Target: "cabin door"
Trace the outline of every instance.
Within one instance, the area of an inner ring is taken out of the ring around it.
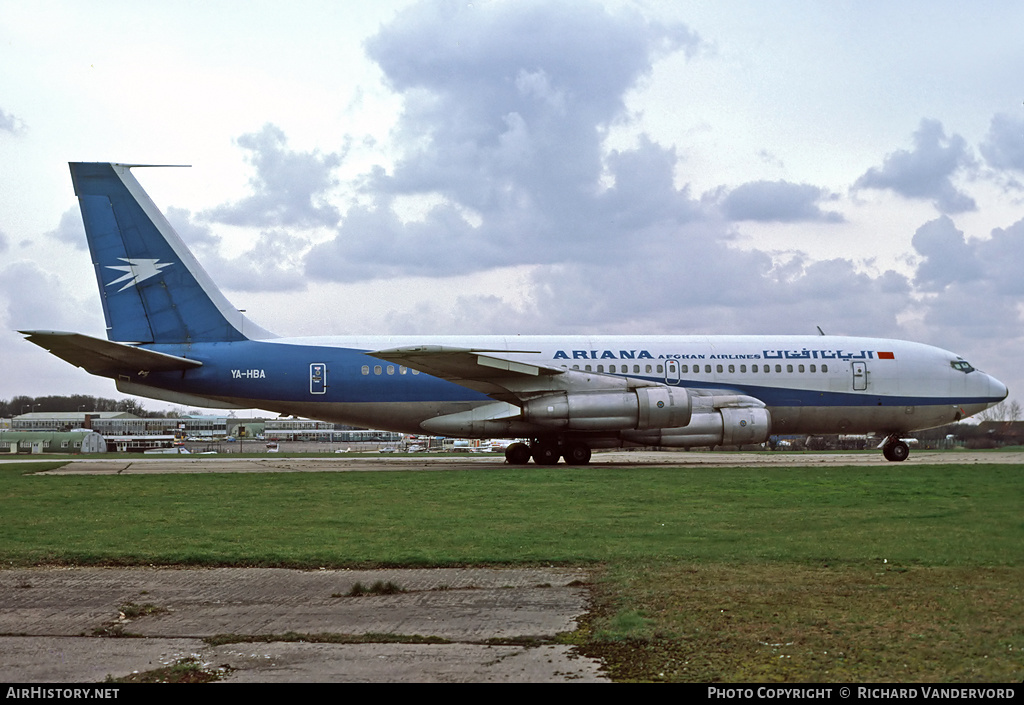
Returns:
[[[852,368],[853,390],[856,391],[866,391],[868,382],[867,377],[868,373],[866,363],[864,362],[851,362]]]
[[[666,360],[665,369],[665,383],[672,385],[678,385],[680,381],[680,364],[678,360],[671,359]]]
[[[323,363],[312,363],[309,368],[310,372],[310,394],[325,394],[327,386],[326,379],[326,365]]]

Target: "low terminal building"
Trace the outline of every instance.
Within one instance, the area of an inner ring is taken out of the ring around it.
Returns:
[[[222,416],[150,417],[143,418],[127,412],[34,412],[15,416],[10,423],[11,430],[30,431],[66,431],[82,428],[95,431],[105,436],[184,435],[191,435],[213,438],[227,435],[228,418]]]
[[[81,453],[86,454],[107,452],[107,441],[102,435],[94,431],[85,430],[63,431],[24,431],[0,430],[0,454],[8,454]]]
[[[143,418],[127,412],[80,412],[33,412],[20,415],[5,421],[12,431],[27,432],[67,432],[79,429],[94,431],[105,437],[110,451],[133,452],[154,448],[170,447],[173,441],[208,442],[223,440],[255,440],[326,443],[339,442],[399,444],[403,438],[403,434],[386,431],[358,429],[350,426],[296,417],[260,418],[242,418],[200,415]]]

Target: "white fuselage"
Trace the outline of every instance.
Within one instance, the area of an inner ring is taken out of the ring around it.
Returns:
[[[361,425],[417,433],[431,419],[494,403],[490,397],[363,353],[412,345],[432,345],[497,352],[503,357],[523,363],[575,371],[595,377],[619,377],[686,389],[695,395],[743,395],[761,401],[770,412],[772,433],[893,433],[936,426],[968,416],[1004,399],[1007,389],[997,380],[971,367],[953,353],[926,345],[897,340],[824,336],[372,336],[342,337],[277,338],[259,342],[259,346],[306,351],[311,363],[321,360],[329,369],[327,391],[310,396],[307,380],[295,380],[290,391],[282,386],[275,354],[262,361],[250,355],[242,376],[225,385],[218,383],[184,391],[208,395],[225,402]],[[508,435],[520,436],[543,431],[522,423],[508,425]],[[481,428],[479,435],[496,435],[493,427]]]

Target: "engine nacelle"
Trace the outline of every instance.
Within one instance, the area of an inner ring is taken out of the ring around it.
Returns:
[[[670,447],[728,446],[764,443],[770,434],[770,412],[764,407],[724,407],[710,412],[693,414],[690,423],[683,427],[641,431],[622,431],[621,438],[635,444]]]
[[[529,400],[522,407],[522,416],[525,421],[557,430],[599,431],[622,430],[641,430],[683,426],[689,425],[692,412],[691,399],[684,388],[640,387],[632,390],[617,392],[558,393]]]

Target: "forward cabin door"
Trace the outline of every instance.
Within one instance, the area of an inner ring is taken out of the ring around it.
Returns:
[[[681,379],[680,372],[680,364],[678,360],[670,359],[665,361],[665,382],[670,385],[678,385]]]
[[[856,361],[851,363],[852,371],[853,391],[866,391],[868,383],[868,374],[866,362],[858,362]]]

